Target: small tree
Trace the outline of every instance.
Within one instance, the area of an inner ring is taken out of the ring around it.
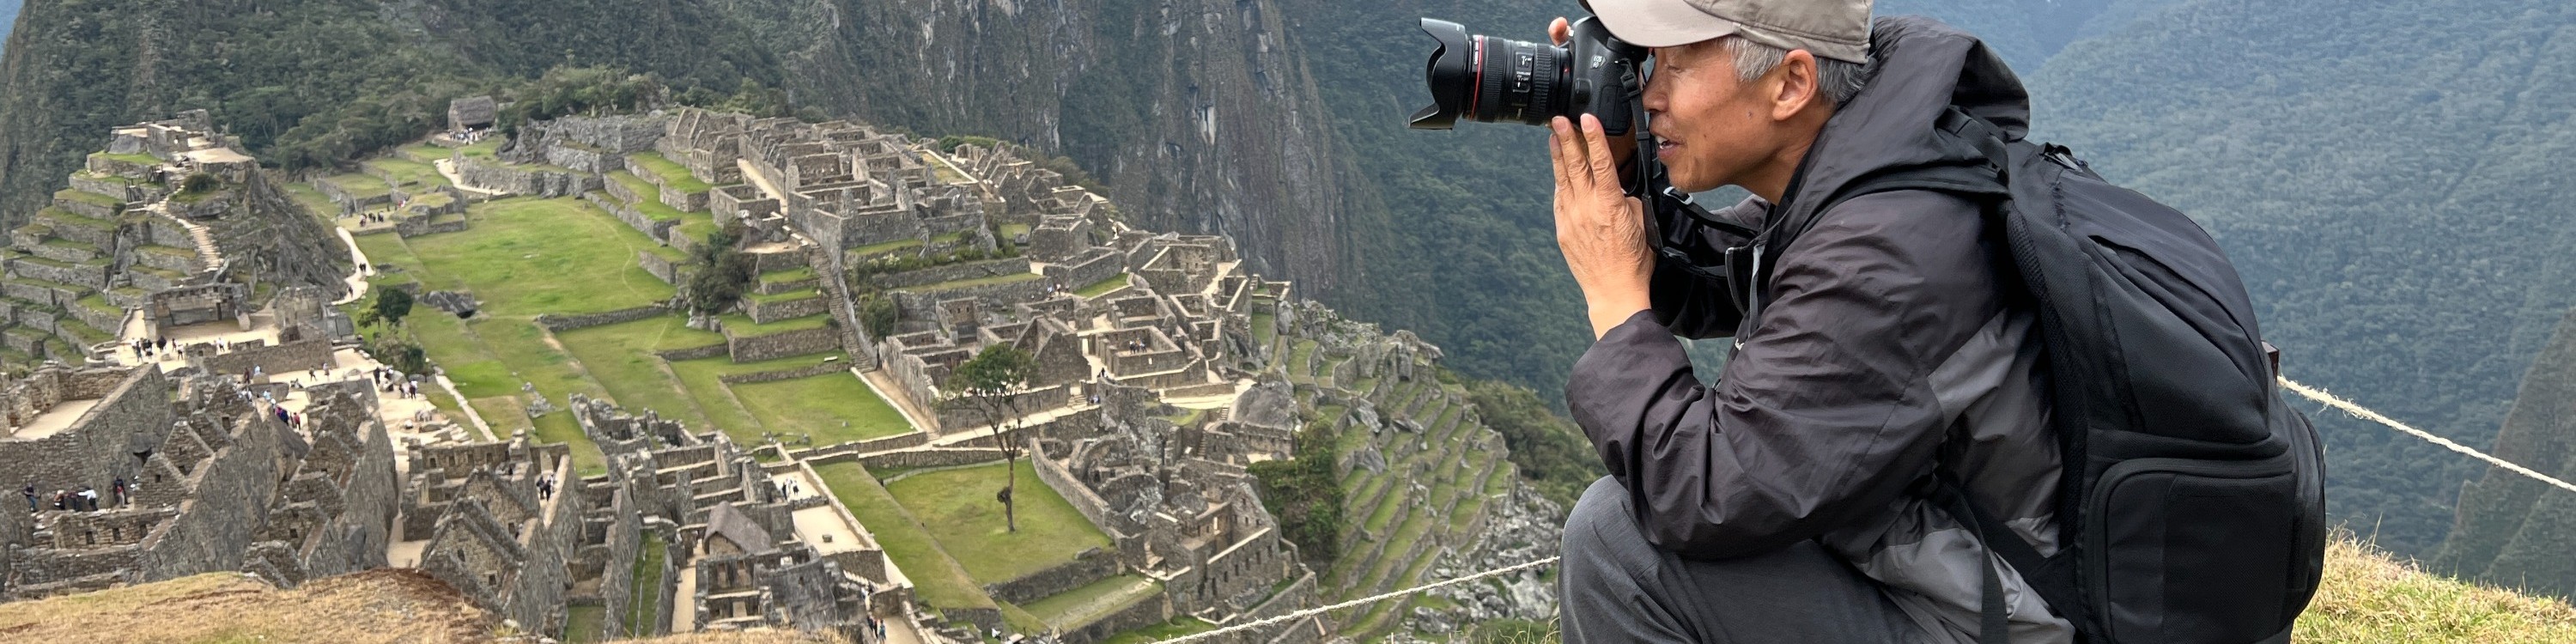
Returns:
[[[193,194],[209,192],[221,187],[221,180],[212,175],[203,173],[190,174],[182,181],[182,192]]]
[[[371,324],[380,322],[388,326],[400,327],[403,318],[412,310],[414,300],[410,293],[401,289],[383,288],[378,290],[370,305],[361,311],[362,322]]]
[[[1035,371],[1035,359],[1027,353],[1007,344],[995,344],[986,347],[973,358],[959,365],[948,378],[944,387],[948,395],[947,405],[969,407],[988,421],[997,446],[1006,459],[1005,486],[997,498],[1005,505],[1007,529],[1016,532],[1014,497],[1018,448],[1007,436],[1017,433],[1022,417],[1018,395],[1032,379]]]
[[[861,307],[860,316],[864,328],[871,337],[882,338],[893,332],[898,321],[899,312],[892,298],[882,295],[870,295]]]
[[[720,313],[738,303],[755,277],[753,260],[735,246],[741,239],[738,229],[729,228],[712,234],[698,249],[694,270],[689,276],[686,295],[689,306],[695,312],[710,315]]]

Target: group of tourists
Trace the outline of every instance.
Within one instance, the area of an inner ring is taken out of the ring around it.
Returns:
[[[75,489],[58,489],[49,497],[51,501],[43,501],[34,483],[27,483],[20,492],[28,504],[30,514],[41,512],[48,508],[58,511],[96,512],[102,510],[101,493],[90,486],[82,485]],[[123,506],[134,486],[121,477],[117,477],[110,486],[108,506]]]

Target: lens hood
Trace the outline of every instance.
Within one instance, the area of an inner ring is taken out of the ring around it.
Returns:
[[[1434,103],[1411,116],[1410,127],[1417,129],[1451,129],[1460,115],[1466,108],[1477,85],[1474,73],[1474,60],[1477,53],[1473,50],[1469,34],[1461,24],[1423,17],[1420,22],[1421,28],[1439,43],[1426,65],[1425,75]]]

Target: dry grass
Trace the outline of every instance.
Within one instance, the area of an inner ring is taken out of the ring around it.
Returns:
[[[383,642],[459,643],[492,641],[498,625],[488,614],[465,603],[465,599],[446,585],[414,570],[386,569],[316,580],[296,590],[281,590],[238,573],[215,573],[126,588],[0,605],[0,642],[126,644],[228,642],[363,644]]]
[[[512,637],[490,613],[474,607],[448,586],[414,569],[381,569],[315,580],[291,591],[236,573],[213,573],[130,587],[0,605],[0,644],[292,644],[486,644],[533,642],[534,638]],[[838,636],[781,631],[685,634],[639,641],[654,644],[850,644]]]
[[[2425,573],[2409,563],[2398,561],[2348,535],[2339,535],[2330,543],[2322,589],[2299,622],[2294,640],[2307,643],[2344,644],[2389,642],[2428,643],[2535,644],[2576,642],[2576,607],[2555,599],[2535,597]]]

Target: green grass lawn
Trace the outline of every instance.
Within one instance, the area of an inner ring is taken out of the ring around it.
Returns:
[[[1110,540],[1060,496],[1040,482],[1026,460],[1019,460],[1015,469],[1018,531],[1006,531],[1004,509],[994,496],[1002,487],[1003,463],[915,473],[886,487],[908,512],[921,519],[943,546],[973,578],[990,584],[1008,581],[1070,561],[1084,549],[1110,546]]]
[[[1140,575],[1115,575],[1087,585],[1021,605],[1025,610],[1048,627],[1061,631],[1069,631],[1089,624],[1161,593],[1162,585]]]
[[[812,267],[798,267],[797,268],[768,272],[759,275],[759,281],[765,283],[788,283],[816,279],[816,273]]]
[[[327,223],[338,216],[342,210],[337,204],[332,202],[317,189],[308,183],[297,182],[283,184],[283,188],[288,194],[292,201],[320,220]]]
[[[459,149],[463,155],[468,157],[485,158],[492,157],[504,141],[500,136],[491,136],[483,140]]]
[[[682,165],[653,152],[640,152],[629,155],[630,159],[638,161],[638,165],[660,178],[661,184],[683,192],[693,194],[707,192],[713,185],[696,178]]]
[[[389,231],[364,235],[353,235],[352,239],[371,265],[379,269],[380,273],[369,278],[372,284],[396,284],[417,282],[418,278],[413,272],[421,269],[420,263],[402,238]],[[383,267],[398,267],[402,272],[381,272]]]
[[[1020,235],[1027,234],[1033,227],[1027,224],[1009,223],[1003,224],[999,227],[998,234],[1001,239],[1014,240]]]
[[[853,461],[814,466],[816,471],[832,494],[847,506],[884,549],[887,556],[914,583],[917,597],[926,604],[942,608],[991,608],[996,604],[940,545],[937,539],[878,483],[862,465]]]
[[[1173,638],[1215,630],[1215,625],[1195,617],[1182,616],[1165,623],[1153,625],[1119,634],[1103,641],[1103,644],[1147,644]]]
[[[903,239],[859,247],[849,250],[845,256],[853,258],[865,258],[908,248],[922,247],[923,243],[920,239]]]
[[[664,564],[668,555],[666,546],[659,533],[643,533],[646,540],[639,550],[634,566],[628,606],[628,615],[622,616],[626,625],[625,632],[630,635],[651,634],[659,620],[656,609]]]
[[[355,199],[362,200],[389,195],[393,187],[384,181],[372,176],[356,173],[328,176],[324,180],[334,184]]]
[[[485,313],[498,316],[532,316],[545,313],[576,314],[625,309],[669,300],[676,290],[645,271],[636,263],[637,252],[660,244],[574,197],[549,199],[517,198],[476,204],[469,209],[470,228],[462,232],[415,237],[404,241],[425,264],[424,283],[438,289],[470,288],[485,305]]]
[[[700,431],[713,421],[700,411],[699,405],[655,352],[720,343],[724,340],[719,334],[686,328],[684,316],[673,315],[573,330],[557,335],[566,350],[581,361],[587,372],[621,404],[637,414],[646,409],[658,412],[662,417],[681,421]]]
[[[720,379],[724,375],[800,368],[820,364],[827,358],[838,357],[837,352],[801,356],[751,363],[735,363],[725,356],[668,363],[688,393],[707,417],[739,442],[756,442],[763,430],[784,431],[766,425],[745,406],[749,403],[734,394],[730,386],[722,383]]]
[[[1121,274],[1081,287],[1075,291],[1076,295],[1085,298],[1094,298],[1128,285],[1129,274],[1121,273]]]
[[[815,446],[898,435],[914,430],[889,402],[878,396],[856,377],[844,371],[790,380],[731,385],[732,391],[769,430],[783,434],[807,433],[811,435]],[[736,442],[755,443],[737,434]]]
[[[109,153],[101,152],[96,154],[105,158],[149,167],[161,165],[163,161],[149,154],[135,153]]]
[[[759,336],[791,331],[814,329],[827,326],[832,318],[826,314],[820,314],[774,321],[766,324],[756,323],[746,315],[735,313],[718,317],[724,328],[736,336]]]
[[[568,644],[588,644],[605,641],[604,625],[605,607],[597,604],[576,604],[567,606],[563,640]]]
[[[397,147],[397,154],[402,158],[423,163],[433,163],[437,160],[450,158],[452,153],[451,149],[424,142]]]
[[[363,165],[383,172],[392,177],[397,185],[437,187],[450,185],[447,179],[429,162],[419,161],[398,157],[387,157],[364,161]]]

